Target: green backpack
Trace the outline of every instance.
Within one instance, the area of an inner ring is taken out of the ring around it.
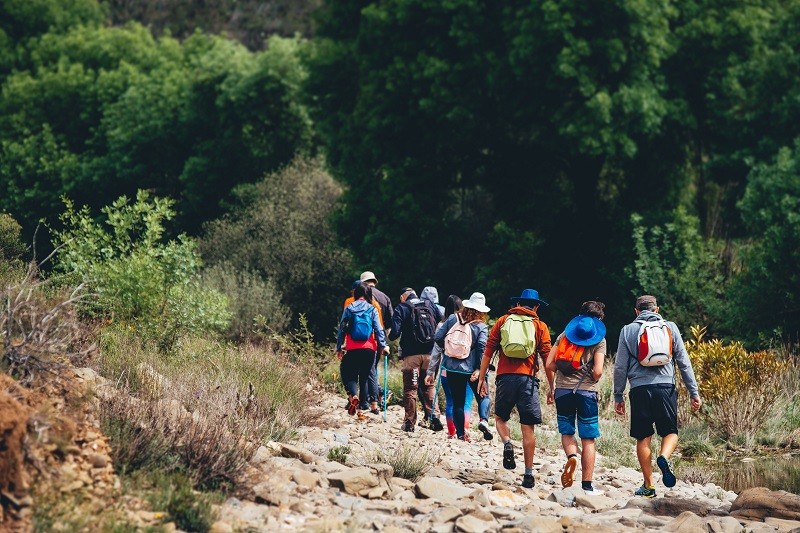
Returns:
[[[529,316],[512,314],[507,317],[500,330],[500,343],[504,354],[509,358],[522,359],[526,359],[535,353],[536,345],[536,327],[534,323],[534,319]]]

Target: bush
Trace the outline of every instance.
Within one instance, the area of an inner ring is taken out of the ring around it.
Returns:
[[[247,270],[238,270],[230,264],[224,262],[203,270],[203,285],[226,296],[232,316],[227,332],[229,337],[241,340],[252,336],[256,330],[267,327],[273,331],[281,331],[288,325],[291,317],[289,309],[281,303],[282,296],[272,281],[263,279],[258,273]]]
[[[22,278],[25,273],[25,268],[21,257],[26,253],[27,249],[21,239],[21,227],[17,221],[9,215],[4,213],[0,213],[0,287],[4,287],[8,284]]]
[[[348,446],[336,446],[329,449],[327,456],[328,460],[338,462],[345,465],[349,454],[351,453],[351,448]]]
[[[154,510],[164,510],[179,529],[184,531],[204,533],[210,530],[216,516],[212,503],[212,499],[209,495],[197,492],[193,489],[192,480],[188,477],[179,473],[174,474],[156,476],[153,489],[150,493],[148,498]]]
[[[377,462],[387,464],[393,467],[394,471],[394,476],[410,480],[415,482],[425,474],[433,465],[438,458],[426,448],[416,447],[411,447],[403,445],[397,447],[390,451],[382,450],[378,451],[375,458]]]
[[[231,318],[223,295],[201,286],[199,274],[201,263],[192,240],[183,235],[164,243],[165,223],[174,217],[171,200],[152,198],[144,191],[139,191],[135,203],[131,204],[124,196],[101,210],[105,218],[104,225],[94,221],[86,207],[76,212],[71,202],[66,201],[67,208],[61,219],[67,229],[56,232],[56,239],[60,246],[56,260],[56,267],[64,272],[74,273],[96,293],[97,299],[91,307],[85,307],[85,311],[112,321],[129,322],[158,339],[163,348],[169,348],[183,333],[225,330]]]
[[[724,343],[717,339],[704,340],[705,329],[696,326],[691,328],[694,339],[685,343],[699,384],[701,397],[707,402],[709,414],[707,418],[709,426],[719,437],[729,441],[737,437],[737,441],[750,443],[752,439],[741,439],[745,436],[754,436],[770,417],[773,405],[780,392],[780,382],[776,377],[790,370],[788,363],[777,358],[773,352],[748,352],[740,342]]]
[[[201,255],[211,266],[226,262],[238,271],[253,271],[274,284],[280,292],[283,304],[295,314],[305,313],[312,332],[319,337],[329,337],[339,315],[333,311],[339,309],[351,282],[351,255],[338,245],[330,220],[343,189],[323,170],[322,160],[297,159],[279,172],[269,175],[256,185],[240,186],[236,191],[238,203],[228,215],[207,225],[205,235],[200,242]]]

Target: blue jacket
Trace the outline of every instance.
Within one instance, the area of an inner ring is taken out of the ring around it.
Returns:
[[[371,315],[375,337],[377,341],[377,351],[380,352],[387,344],[384,330],[374,306],[370,303],[363,299],[359,299],[350,304],[343,312],[338,329],[336,351],[341,350],[347,333],[346,329],[346,325],[351,323],[354,315],[365,310]]]
[[[488,325],[482,322],[477,322],[470,325],[472,332],[472,345],[469,356],[463,360],[450,357],[445,354],[441,355],[443,368],[449,372],[472,374],[476,370],[480,369],[481,361],[486,345],[488,334]],[[435,341],[437,345],[443,348],[446,335],[455,324],[458,319],[457,314],[452,314],[437,331],[435,337]]]
[[[388,340],[394,340],[400,337],[400,358],[411,355],[430,354],[433,347],[433,341],[426,343],[419,343],[414,337],[413,329],[414,331],[412,306],[421,302],[425,304],[432,313],[436,323],[440,322],[442,318],[441,314],[434,304],[416,297],[412,297],[405,302],[399,304],[395,309],[392,318],[392,325]]]

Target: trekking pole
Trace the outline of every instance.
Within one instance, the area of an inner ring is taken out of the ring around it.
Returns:
[[[383,403],[383,421],[387,423],[387,406],[388,384],[388,354],[384,352],[384,380]]]

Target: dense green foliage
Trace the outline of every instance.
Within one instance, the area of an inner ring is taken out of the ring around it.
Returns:
[[[313,331],[329,333],[355,267],[374,270],[391,297],[403,285],[436,285],[442,295],[483,290],[495,312],[525,285],[537,288],[553,304],[545,317],[556,330],[587,297],[605,300],[611,329],[630,319],[633,295],[645,291],[657,294],[665,314],[682,324],[707,323],[711,332],[748,341],[798,335],[800,297],[797,219],[800,123],[800,4],[795,0],[615,0],[599,3],[588,0],[509,1],[498,5],[477,0],[400,0],[208,1],[190,10],[178,1],[1,0],[0,13],[0,207],[19,220],[28,239],[40,217],[53,219],[63,196],[96,209],[142,188],[175,200],[176,230],[198,235],[209,220],[202,250],[211,265],[205,279],[237,301],[247,289],[271,304],[238,306],[231,335],[247,335],[255,312],[280,330],[287,314],[307,313]],[[319,152],[341,188],[314,178],[319,170],[305,167],[280,180],[276,172],[298,156]]]

